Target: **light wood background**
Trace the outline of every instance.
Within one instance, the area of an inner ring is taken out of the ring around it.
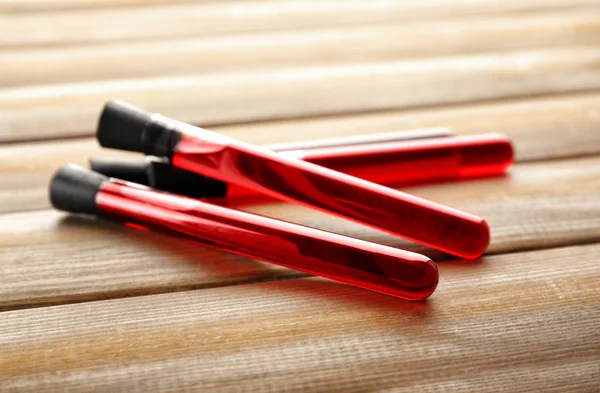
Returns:
[[[457,0],[351,0],[347,1],[253,0],[93,0],[0,0],[0,392],[242,392],[599,392],[600,386],[600,6],[599,0]],[[99,149],[92,136],[103,101],[115,97],[254,143],[263,144],[438,126],[452,127],[457,134],[502,132],[514,139],[518,161],[506,177],[405,187],[406,191],[485,216],[492,228],[492,244],[484,257],[475,261],[457,261],[371,229],[293,205],[275,202],[240,208],[389,245],[425,252],[440,262],[440,286],[427,302],[411,303],[155,234],[137,231],[112,222],[57,212],[50,208],[46,188],[53,170],[70,161],[85,164],[90,155],[124,155]]]

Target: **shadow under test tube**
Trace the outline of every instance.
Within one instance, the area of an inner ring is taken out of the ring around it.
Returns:
[[[72,164],[59,169],[50,183],[50,199],[56,208],[72,212],[94,214],[112,217],[151,228],[176,232],[215,248],[273,263],[408,300],[423,300],[433,293],[438,283],[438,267],[428,258],[422,255],[266,217],[222,207],[197,200],[161,192],[139,185],[111,179]]]
[[[156,114],[152,115],[128,104],[118,101],[110,101],[105,108],[99,123],[97,138],[102,146],[135,151],[169,158],[174,166],[259,192],[272,197],[297,203],[343,217],[417,242],[450,254],[469,259],[478,257],[486,250],[490,239],[489,226],[482,218],[320,166],[282,155],[266,149],[257,147]]]

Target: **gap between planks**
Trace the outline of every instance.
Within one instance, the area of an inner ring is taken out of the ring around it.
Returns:
[[[600,88],[600,70],[596,66],[600,59],[600,46],[557,48],[431,59],[255,71],[209,75],[119,80],[4,89],[0,90],[0,140],[10,141],[59,136],[92,134],[103,102],[111,98],[119,97],[152,111],[157,111],[186,122],[205,125],[336,114],[471,103],[482,100],[514,99],[523,96],[566,93]]]
[[[479,17],[456,20],[423,21],[411,23],[325,28],[298,31],[235,35],[201,38],[197,37],[177,40],[125,43],[116,42],[100,45],[5,50],[0,53],[0,87],[43,84],[146,77],[221,72],[309,65],[391,60],[507,50],[556,45],[580,45],[600,43],[600,20],[587,10],[577,11]]]
[[[439,391],[463,391],[466,386],[485,393],[517,388],[523,391],[549,391],[558,385],[565,392],[593,392],[597,385],[597,354],[600,349],[600,295],[596,289],[600,283],[599,244],[487,257],[475,263],[440,264],[441,279],[439,290],[428,301],[413,303],[316,278],[283,281],[45,308],[2,313],[0,327],[0,362],[4,391],[56,391],[110,390],[145,391],[149,385],[157,390],[210,388],[212,392],[229,391],[242,383],[246,390],[279,391],[285,388],[290,391],[359,391],[392,388],[396,391]]]
[[[0,290],[0,307],[5,309],[92,299],[173,291],[188,288],[235,284],[241,282],[293,276],[298,272],[200,246],[196,243],[173,237],[166,243],[162,234],[137,230],[103,220],[96,220],[47,210],[35,212],[7,214],[0,216]],[[560,161],[518,164],[509,176],[462,182],[458,188],[456,182],[406,188],[408,192],[460,208],[485,217],[492,229],[492,242],[487,254],[495,254],[597,242],[600,236],[600,157]],[[427,253],[437,261],[449,258],[391,235],[299,206],[274,201],[258,205],[237,207],[253,212],[387,245]]]

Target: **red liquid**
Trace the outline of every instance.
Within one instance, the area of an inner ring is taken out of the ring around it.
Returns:
[[[433,293],[438,283],[438,273],[436,265],[423,255],[269,218],[226,208],[193,199],[160,192],[144,187],[110,180],[103,184],[96,197],[97,206],[102,213],[140,225],[174,231],[200,241],[209,246],[335,280],[408,300],[423,300]]]
[[[179,143],[172,158],[172,165],[186,170],[202,174],[276,198],[298,203],[359,222],[463,258],[476,258],[484,252],[490,241],[489,227],[482,218],[329,169],[221,136],[211,132],[189,126],[188,131],[196,136],[185,135]]]

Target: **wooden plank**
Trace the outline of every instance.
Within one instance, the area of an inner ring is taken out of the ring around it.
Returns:
[[[164,0],[62,0],[58,1],[54,0],[0,0],[0,12],[34,12],[79,9],[83,9],[91,11],[98,8],[113,7],[125,7],[155,5],[164,5]],[[563,0],[556,0],[543,2],[530,0],[516,4],[495,4],[489,0],[487,7],[497,7],[497,12],[529,12],[547,8],[554,9],[556,8],[568,10],[574,5],[595,5],[590,1],[567,2]],[[472,9],[463,10],[464,13],[477,12],[476,7],[481,5],[482,1],[477,4],[464,1],[455,1],[457,8],[467,6]],[[169,4],[200,3],[215,3],[215,0],[171,0]],[[420,1],[423,7],[432,7],[431,11],[435,14],[435,6],[446,5],[438,0],[428,1]],[[264,0],[226,0],[232,3],[247,3],[268,2],[272,4],[274,1]],[[455,10],[446,15],[451,16],[455,13],[460,15],[459,10]],[[217,1],[223,4],[224,0]],[[278,3],[284,2],[284,0],[279,0]],[[483,10],[478,12],[486,12],[482,6]]]
[[[307,27],[375,23],[426,18],[431,19],[456,16],[538,11],[543,10],[564,10],[585,7],[591,10],[599,8],[596,0],[559,0],[543,1],[539,0],[509,1],[485,0],[479,1],[463,0],[448,2],[441,0],[413,1],[378,0],[347,0],[342,2],[333,0],[291,0],[290,1],[216,2],[189,4],[174,4],[127,8],[87,10],[69,10],[60,12],[16,13],[0,15],[0,46],[54,45],[144,39],[160,39],[185,36],[197,36],[239,32],[295,29]]]
[[[600,87],[600,70],[595,66],[600,60],[600,46],[560,48],[432,59],[254,71],[207,75],[155,78],[0,89],[0,140],[8,141],[91,134],[104,101],[115,96],[151,110],[161,111],[180,120],[205,125],[375,110],[416,107],[543,94],[590,90]]]
[[[164,0],[58,0],[0,0],[0,12],[11,13],[38,12],[46,12],[70,10],[82,10],[93,11],[98,8],[115,7],[134,7],[164,4]],[[215,0],[171,0],[170,3],[196,3],[215,2]],[[232,0],[236,2],[243,2],[244,0]],[[246,0],[248,1],[261,1],[259,0]],[[224,0],[219,1],[224,3]]]
[[[114,223],[70,216],[57,212],[45,211],[0,215],[0,300],[0,308],[16,308],[26,306],[118,297],[224,285],[299,275],[293,271],[208,249],[192,242],[169,237],[167,242],[161,234],[144,232]],[[492,229],[492,243],[489,250],[492,254],[593,242],[600,238],[600,158],[594,157],[574,160],[519,164],[509,176],[460,183],[450,183],[408,188],[407,191],[479,214],[487,219]],[[371,241],[428,253],[438,260],[448,258],[389,235],[338,218],[297,206],[278,202],[270,202],[240,208]]]
[[[0,86],[18,86],[51,83],[79,82],[89,80],[102,80],[205,73],[295,66],[354,62],[395,60],[404,58],[437,56],[524,48],[549,45],[588,44],[600,44],[600,20],[587,10],[571,12],[493,16],[410,23],[328,28],[285,32],[240,35],[131,43],[111,43],[103,45],[4,50],[0,54]],[[388,37],[402,37],[402,39],[388,39]]]
[[[256,144],[264,144],[278,142],[290,142],[301,138],[305,140],[320,138],[326,135],[332,137],[379,133],[405,129],[426,128],[443,126],[452,128],[456,134],[464,135],[497,132],[505,133],[512,138],[517,147],[516,156],[519,161],[525,161],[571,157],[581,155],[597,154],[600,148],[600,97],[595,91],[588,94],[572,94],[557,96],[536,97],[459,105],[451,105],[439,107],[356,114],[300,119],[217,126],[215,129],[222,133],[243,139]]]
[[[600,364],[600,248],[598,244],[490,257],[477,263],[440,264],[441,282],[437,293],[427,302],[411,303],[320,279],[300,279],[81,304],[2,313],[0,320],[0,367],[5,392],[147,391],[149,385],[157,392],[197,390],[228,392],[244,387],[244,391],[298,391],[325,392],[335,391],[454,392],[470,391],[487,392],[597,392]]]
[[[567,97],[559,97],[445,108],[426,111],[407,111],[346,116],[342,117],[301,120],[219,127],[215,130],[251,143],[262,144],[319,138],[325,135],[336,136],[363,134],[430,126],[445,125],[451,126],[457,134],[468,134],[492,132],[503,132],[513,139],[516,147],[517,160],[522,161],[563,158],[600,153],[600,95],[576,95]],[[89,156],[125,154],[112,150],[100,149],[94,139],[78,139],[19,144],[0,146],[0,212],[7,212],[49,208],[46,191],[51,174],[61,165],[72,161],[86,166]]]

